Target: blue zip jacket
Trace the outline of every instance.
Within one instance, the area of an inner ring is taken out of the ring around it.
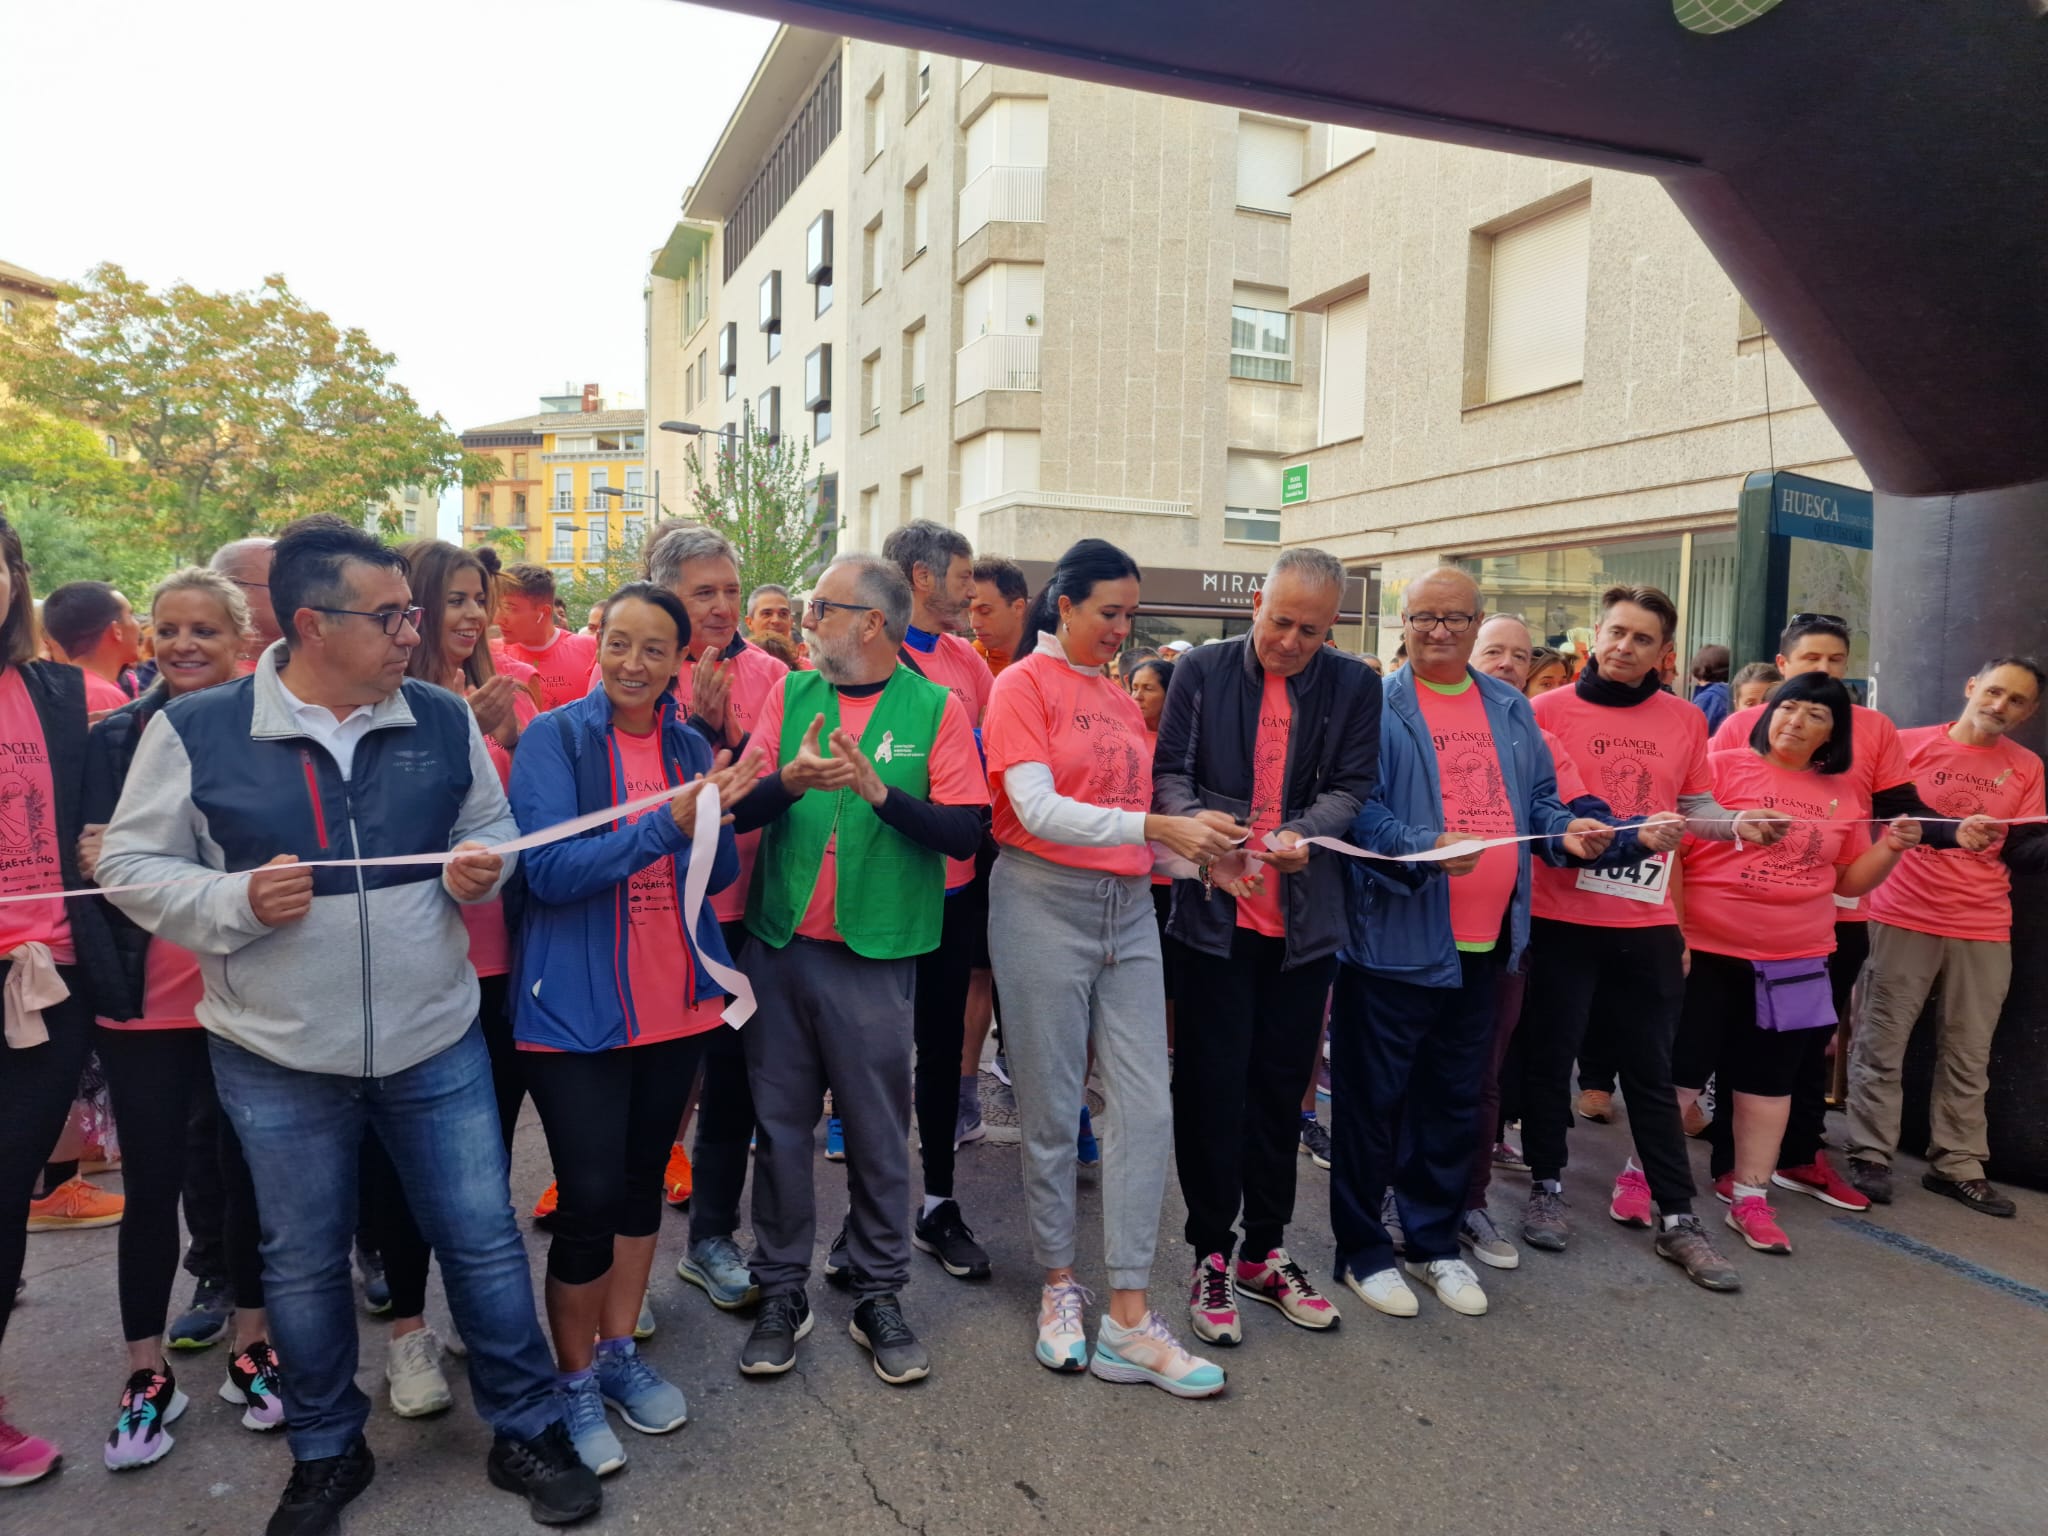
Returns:
[[[1439,864],[1399,865],[1345,858],[1350,938],[1339,959],[1365,970],[1420,986],[1454,988],[1462,984],[1462,970],[1451,925],[1448,879]],[[1418,704],[1413,670],[1405,666],[1384,681],[1377,785],[1352,824],[1350,841],[1385,855],[1411,854],[1434,847],[1445,830],[1436,749]],[[1467,668],[1482,696],[1517,833],[1561,836],[1575,816],[1592,816],[1618,826],[1633,827],[1641,818],[1617,818],[1599,797],[1581,797],[1568,809],[1557,797],[1553,761],[1524,695],[1507,684]],[[1516,844],[1518,874],[1510,906],[1508,969],[1518,969],[1528,941],[1532,848],[1557,866],[1583,866],[1554,841]],[[1623,831],[1596,863],[1601,866],[1634,864],[1647,855],[1631,832]]]
[[[675,998],[633,998],[627,982],[629,880],[660,857],[671,859],[679,902],[683,891],[689,839],[666,811],[626,824],[614,822],[522,854],[528,892],[514,998],[514,1036],[518,1041],[586,1054],[628,1045],[641,1033],[641,1010],[681,1006]],[[523,833],[620,803],[626,798],[608,698],[601,689],[537,718],[521,736],[510,787],[511,807]],[[681,785],[712,767],[711,749],[664,693],[656,716],[668,782]],[[731,964],[719,923],[707,899],[689,944],[694,1003],[723,993],[704,972],[699,955]],[[708,890],[721,891],[737,877],[738,859],[732,827],[721,824]]]

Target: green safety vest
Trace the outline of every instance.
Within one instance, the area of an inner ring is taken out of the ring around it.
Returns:
[[[945,885],[945,855],[917,844],[885,823],[859,794],[849,789],[831,793],[809,791],[764,829],[753,871],[745,920],[748,932],[777,949],[788,944],[811,900],[827,849],[836,835],[837,886],[834,916],[840,938],[857,954],[872,959],[894,959],[930,952],[940,943]],[[921,800],[930,798],[930,765],[949,691],[899,664],[876,700],[859,745],[885,783]],[[839,695],[821,672],[797,670],[786,675],[779,761],[792,762],[814,717],[822,713],[821,749],[830,756],[829,734],[840,725]]]

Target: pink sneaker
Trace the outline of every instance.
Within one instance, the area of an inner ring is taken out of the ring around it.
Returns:
[[[1713,1188],[1715,1195],[1722,1203],[1730,1205],[1734,1204],[1733,1175],[1731,1171],[1717,1177],[1713,1180]]]
[[[1240,1259],[1235,1267],[1234,1287],[1238,1295],[1276,1307],[1289,1321],[1307,1329],[1320,1330],[1336,1327],[1340,1317],[1331,1302],[1319,1293],[1284,1249],[1273,1249],[1262,1262]]]
[[[23,1486],[41,1479],[55,1469],[61,1459],[59,1449],[47,1441],[21,1431],[4,1418],[5,1403],[0,1401],[0,1488]]]
[[[1213,1252],[1197,1262],[1191,1277],[1189,1303],[1192,1329],[1206,1343],[1234,1345],[1242,1340],[1241,1322],[1223,1255]]]
[[[1628,1227],[1648,1229],[1652,1226],[1652,1199],[1645,1175],[1639,1170],[1625,1167],[1615,1180],[1609,1211],[1610,1218]]]
[[[1774,1211],[1762,1196],[1743,1196],[1735,1199],[1725,1217],[1726,1225],[1740,1234],[1749,1247],[1761,1252],[1789,1255],[1792,1251],[1788,1238],[1777,1222]]]

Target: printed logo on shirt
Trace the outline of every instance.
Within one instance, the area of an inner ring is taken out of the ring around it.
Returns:
[[[1928,803],[1943,816],[1959,820],[1974,815],[1995,813],[1991,797],[2003,787],[2013,771],[2009,767],[1995,777],[1957,770],[1936,770],[1924,782],[1930,786],[1926,792]],[[1991,846],[1977,853],[1962,849],[1924,849],[1926,853],[1947,857],[1952,856],[1987,863],[1997,863],[2002,855],[2004,828],[1998,828]]]
[[[1090,804],[1136,809],[1146,798],[1143,785],[1144,764],[1136,747],[1118,721],[1109,721],[1117,728],[1113,736],[1099,739],[1093,745],[1093,761],[1086,793],[1082,798]]]
[[[1760,796],[1763,809],[1781,812],[1794,819],[1794,824],[1780,841],[1753,854],[1751,863],[1744,868],[1743,877],[1769,884],[1808,885],[1812,872],[1831,862],[1828,851],[1829,831],[1817,823],[1833,821],[1840,802],[1834,798],[1824,804],[1777,794]]]
[[[1597,773],[1602,795],[1617,813],[1624,816],[1635,816],[1649,813],[1653,808],[1655,780],[1651,769],[1636,752],[1630,751],[1600,763]],[[1591,750],[1596,757],[1602,756],[1612,744],[1606,738],[1596,738],[1591,744]],[[1647,751],[1649,756],[1661,756],[1652,744]]]
[[[925,756],[924,749],[913,744],[896,742],[893,731],[885,731],[883,738],[874,751],[873,758],[877,763],[890,762],[900,759],[916,759]]]
[[[0,772],[0,870],[10,870],[47,861],[56,849],[47,796],[23,774],[12,771]],[[0,743],[0,750],[18,761],[41,763],[45,757],[40,742]]]

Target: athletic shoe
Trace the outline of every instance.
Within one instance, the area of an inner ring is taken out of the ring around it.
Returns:
[[[1599,1123],[1611,1123],[1614,1117],[1613,1095],[1610,1091],[1592,1090],[1583,1090],[1577,1096],[1574,1107],[1577,1115],[1581,1118]]]
[[[360,1433],[346,1451],[334,1457],[295,1461],[285,1490],[266,1527],[266,1536],[324,1536],[339,1529],[339,1511],[367,1488],[375,1476],[375,1458]]]
[[[1732,1205],[1735,1199],[1734,1190],[1734,1179],[1732,1171],[1715,1177],[1712,1182],[1713,1193],[1723,1204]]]
[[[1687,1137],[1696,1139],[1705,1135],[1712,1123],[1712,1118],[1697,1100],[1681,1109],[1681,1122],[1684,1133]]]
[[[1093,1295],[1076,1281],[1042,1287],[1035,1356],[1046,1368],[1062,1372],[1078,1372],[1086,1369],[1088,1354],[1083,1309],[1084,1304],[1093,1300]]]
[[[540,1228],[550,1227],[557,1210],[558,1200],[558,1184],[552,1181],[537,1201],[533,1209],[531,1219],[534,1226]]]
[[[1299,1141],[1302,1154],[1309,1157],[1316,1167],[1326,1170],[1332,1168],[1332,1147],[1330,1133],[1318,1120],[1311,1117],[1304,1117],[1300,1124]]]
[[[905,1385],[930,1375],[930,1357],[904,1318],[896,1296],[886,1293],[864,1298],[857,1305],[849,1325],[849,1337],[870,1353],[873,1370],[879,1378],[890,1385]]]
[[[957,1278],[988,1279],[991,1273],[991,1260],[967,1226],[956,1201],[948,1198],[928,1215],[919,1216],[913,1225],[912,1242],[914,1247],[935,1257],[947,1273]]]
[[[98,1142],[87,1142],[81,1150],[78,1162],[79,1173],[87,1175],[121,1171],[123,1159],[117,1149],[111,1156],[104,1145]]]
[[[1611,1219],[1624,1226],[1648,1230],[1652,1225],[1652,1199],[1646,1176],[1638,1169],[1625,1166],[1614,1182],[1609,1211]]]
[[[770,1296],[763,1299],[759,1312],[743,1348],[739,1368],[744,1375],[771,1375],[786,1372],[795,1362],[797,1344],[811,1332],[815,1319],[804,1293],[799,1291]]]
[[[1091,1112],[1085,1103],[1081,1108],[1076,1147],[1077,1162],[1083,1167],[1097,1167],[1101,1161],[1100,1145],[1092,1127]]]
[[[1572,1233],[1566,1213],[1567,1202],[1560,1191],[1552,1191],[1542,1184],[1534,1184],[1531,1190],[1522,1221],[1522,1237],[1530,1246],[1547,1251],[1564,1252]]]
[[[1410,1276],[1429,1285],[1443,1304],[1452,1310],[1466,1316],[1482,1316],[1487,1311],[1488,1302],[1473,1270],[1462,1259],[1440,1259],[1424,1263],[1404,1262],[1403,1267]]]
[[[1014,1086],[1005,1051],[998,1050],[992,1058],[990,1070],[997,1080],[1007,1087]]]
[[[848,1252],[848,1234],[846,1225],[844,1221],[828,1248],[827,1255],[821,1267],[824,1276],[828,1282],[843,1287],[850,1285],[854,1271]]]
[[[1492,1164],[1495,1169],[1511,1172],[1528,1173],[1529,1166],[1521,1150],[1503,1138],[1496,1142],[1492,1150]]]
[[[1836,1208],[1857,1212],[1867,1211],[1872,1202],[1870,1198],[1833,1168],[1824,1150],[1817,1153],[1814,1162],[1803,1166],[1780,1168],[1773,1173],[1772,1182],[1776,1187],[1804,1194]]]
[[[1458,1231],[1459,1242],[1481,1263],[1492,1268],[1507,1270],[1519,1267],[1519,1252],[1499,1229],[1485,1209],[1467,1210],[1461,1218]]]
[[[494,1486],[525,1496],[534,1522],[548,1525],[568,1525],[598,1512],[604,1499],[595,1472],[583,1463],[564,1425],[558,1420],[530,1439],[519,1441],[503,1435],[496,1436],[487,1460],[487,1475]]]
[[[1852,1157],[1848,1160],[1847,1181],[1874,1204],[1891,1205],[1893,1198],[1893,1186],[1892,1171],[1888,1165],[1869,1160]]]
[[[955,1151],[965,1144],[985,1139],[987,1133],[980,1104],[979,1077],[978,1073],[961,1078],[954,1142]]]
[[[1140,1326],[1126,1331],[1106,1316],[1101,1319],[1090,1370],[1098,1379],[1118,1383],[1149,1383],[1179,1397],[1197,1398],[1217,1395],[1226,1388],[1226,1375],[1219,1366],[1187,1352],[1156,1313],[1149,1312]]]
[[[61,1454],[55,1445],[39,1437],[30,1435],[8,1422],[4,1416],[4,1401],[0,1401],[0,1488],[24,1486],[39,1480],[55,1469],[61,1461]]]
[[[678,1210],[687,1209],[691,1198],[693,1185],[693,1171],[686,1147],[679,1141],[672,1144],[664,1178],[664,1196],[669,1207]]]
[[[1233,1346],[1241,1341],[1242,1329],[1225,1258],[1221,1253],[1210,1253],[1193,1266],[1189,1288],[1189,1307],[1192,1330],[1205,1343]]]
[[[1763,1197],[1754,1195],[1735,1198],[1724,1218],[1727,1226],[1738,1233],[1749,1247],[1757,1251],[1776,1254],[1790,1254],[1791,1246],[1771,1207]]]
[[[631,1336],[637,1341],[651,1338],[657,1330],[657,1323],[652,1309],[650,1293],[644,1291],[642,1301]]]
[[[1239,1258],[1232,1278],[1238,1295],[1273,1306],[1297,1326],[1318,1331],[1336,1328],[1341,1320],[1333,1304],[1310,1283],[1302,1269],[1283,1248],[1273,1249],[1262,1262]]]
[[[824,1156],[829,1162],[844,1162],[846,1158],[845,1145],[841,1118],[835,1115],[828,1118]]]
[[[266,1340],[258,1340],[230,1359],[225,1379],[218,1391],[219,1398],[244,1408],[241,1420],[243,1427],[259,1433],[282,1427],[285,1413],[281,1397],[278,1366],[275,1354]]]
[[[166,1333],[166,1347],[182,1350],[199,1350],[209,1347],[220,1340],[234,1311],[229,1283],[224,1280],[200,1279],[196,1284],[191,1303],[172,1323]]]
[[[1419,1311],[1419,1303],[1396,1267],[1388,1267],[1361,1278],[1347,1269],[1344,1273],[1344,1281],[1359,1297],[1376,1310],[1393,1317],[1415,1317]]]
[[[1989,1216],[2011,1218],[2016,1214],[2016,1204],[1983,1178],[1955,1180],[1930,1171],[1922,1175],[1921,1184],[1924,1189],[1947,1197]]]
[[[594,1371],[561,1385],[566,1425],[572,1446],[581,1462],[600,1477],[622,1469],[628,1459],[623,1445],[609,1424],[602,1395]]]
[[[152,1464],[168,1454],[175,1444],[167,1428],[183,1414],[190,1401],[177,1387],[170,1371],[135,1370],[124,1387],[117,1422],[104,1447],[104,1463],[110,1471],[121,1471]]]
[[[683,1390],[665,1379],[649,1365],[631,1340],[605,1341],[598,1346],[594,1362],[594,1375],[603,1401],[620,1413],[623,1420],[638,1432],[651,1435],[670,1432],[687,1422],[687,1403]]]
[[[739,1247],[731,1237],[710,1237],[693,1242],[676,1267],[680,1278],[703,1289],[714,1305],[722,1310],[733,1311],[752,1305],[759,1300],[759,1289]]]
[[[450,1387],[440,1363],[440,1342],[431,1327],[426,1326],[389,1338],[385,1372],[392,1411],[402,1418],[425,1417],[447,1410],[453,1403]]]
[[[99,1188],[79,1176],[73,1176],[39,1199],[30,1202],[26,1228],[29,1232],[91,1229],[116,1225],[121,1221],[125,1208],[125,1197]]]
[[[391,1313],[393,1303],[382,1257],[358,1244],[354,1251],[355,1270],[361,1286],[363,1306],[370,1315],[382,1317]]]
[[[1394,1249],[1398,1252],[1405,1246],[1405,1235],[1395,1194],[1391,1187],[1383,1192],[1380,1212],[1382,1224]]]
[[[1326,1101],[1332,1098],[1332,1081],[1331,1064],[1326,1054],[1318,1058],[1315,1080],[1317,1098]]]
[[[1732,1292],[1740,1289],[1739,1274],[1714,1248],[1697,1216],[1686,1214],[1658,1230],[1653,1248],[1658,1255],[1682,1266],[1693,1282],[1709,1290]]]

